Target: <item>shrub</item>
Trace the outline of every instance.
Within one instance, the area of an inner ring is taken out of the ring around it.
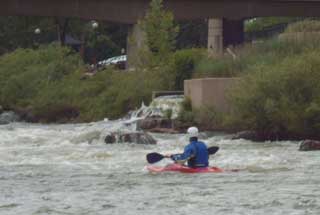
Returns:
[[[68,48],[64,48],[53,45],[41,48],[37,50],[27,49],[20,49],[10,54],[5,55],[0,58],[0,102],[7,107],[13,108],[17,106],[26,105],[30,105],[30,100],[40,92],[43,88],[61,80],[66,76],[82,66],[82,62],[78,55],[73,54]]]
[[[256,68],[257,71],[248,75],[233,91],[231,96],[231,100],[234,106],[233,113],[233,118],[234,122],[242,122],[243,128],[256,130],[261,133],[267,133],[276,134],[281,136],[291,134],[311,136],[319,136],[319,120],[317,116],[319,110],[320,100],[320,84],[318,81],[320,77],[320,60],[319,55],[320,51],[311,51],[301,55],[293,56],[288,57],[281,62],[273,65],[262,65]]]
[[[177,120],[182,123],[191,124],[193,124],[195,121],[195,116],[193,112],[192,111],[182,110],[181,110],[178,116]]]
[[[320,21],[318,20],[302,20],[304,21],[297,22],[289,25],[285,31],[285,33],[289,33],[304,32],[319,32],[320,30]]]
[[[229,57],[218,57],[211,59],[213,58],[204,58],[197,64],[196,68],[196,72],[194,76],[198,78],[205,77],[231,77],[235,76],[240,72],[240,68],[242,68],[237,65],[237,62],[232,59],[232,58],[228,56]]]
[[[302,19],[299,17],[258,17],[260,18],[256,18],[248,20],[245,23],[245,32],[252,32],[261,31],[267,28],[269,28],[276,25],[294,22]]]
[[[219,57],[211,58],[205,57],[198,61],[198,62],[195,66],[195,72],[193,76],[197,78],[208,77],[237,77],[256,70],[256,67],[267,65],[271,65],[280,63],[285,57],[301,54],[307,51],[316,50],[320,50],[320,45],[319,40],[309,39],[299,42],[286,41],[286,40],[271,39],[266,41],[262,43],[254,44],[245,44],[241,46],[234,48],[233,52],[235,53],[236,57],[234,58],[228,54]]]
[[[193,75],[195,69],[195,65],[205,56],[206,52],[205,50],[199,49],[188,49],[184,50],[180,50],[174,53],[173,58],[173,62],[171,68],[173,73],[175,73],[175,82],[174,86],[175,90],[183,90],[184,84],[184,80],[191,79]]]
[[[173,110],[172,109],[168,109],[164,111],[164,117],[167,119],[171,119],[172,118]]]
[[[194,110],[194,120],[196,123],[196,124],[200,125],[202,129],[209,130],[218,130],[223,128],[224,127],[223,123],[224,119],[223,118],[223,114],[218,111],[213,107],[205,106],[204,106]]]
[[[194,112],[192,110],[192,106],[191,99],[187,97],[188,98],[185,98],[181,104],[181,108],[179,113],[178,116],[177,120],[183,123],[194,123]]]

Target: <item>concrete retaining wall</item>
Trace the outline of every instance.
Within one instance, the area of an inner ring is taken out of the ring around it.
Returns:
[[[184,95],[190,98],[192,102],[192,108],[199,108],[203,106],[213,107],[222,112],[228,112],[231,108],[229,103],[227,100],[227,95],[228,91],[240,78],[206,78],[202,79],[193,79],[184,81]]]

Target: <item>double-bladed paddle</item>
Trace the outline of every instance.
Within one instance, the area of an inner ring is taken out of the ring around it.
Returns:
[[[164,155],[154,152],[152,153],[147,154],[146,158],[148,162],[148,163],[152,164],[157,162],[161,160],[167,156],[164,156]],[[219,149],[219,147],[215,146],[211,147],[209,147],[208,150],[208,154],[211,155],[215,154]]]

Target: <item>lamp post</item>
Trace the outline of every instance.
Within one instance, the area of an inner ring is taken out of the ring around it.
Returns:
[[[92,62],[94,66],[95,70],[97,67],[97,59],[95,47],[93,45],[92,50],[92,55],[93,53],[92,61],[94,62]],[[94,38],[96,38],[96,30],[99,26],[99,23],[97,21],[93,20],[91,22],[91,26],[93,30]]]
[[[99,27],[99,23],[94,20],[92,20],[91,23],[92,28],[95,29]]]
[[[41,33],[41,29],[40,28],[36,28],[34,31],[35,37],[35,41],[34,42],[36,47],[40,46],[39,45],[39,36]]]
[[[91,22],[85,24],[82,32],[81,39],[82,45],[81,43],[80,54],[81,55],[84,60],[85,58],[85,49],[86,37],[88,33],[88,31],[91,27],[94,30],[98,28],[99,27],[99,23],[97,21],[94,20],[90,21]]]
[[[41,33],[41,29],[40,28],[36,28],[34,31],[35,34],[38,35]]]

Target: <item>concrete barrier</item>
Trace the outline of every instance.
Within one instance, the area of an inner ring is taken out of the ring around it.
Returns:
[[[230,111],[230,105],[227,99],[228,90],[238,81],[241,80],[238,78],[206,78],[202,79],[193,79],[184,81],[184,95],[190,98],[192,102],[192,108],[199,108],[203,106],[214,107],[218,111],[222,112],[226,112]]]

